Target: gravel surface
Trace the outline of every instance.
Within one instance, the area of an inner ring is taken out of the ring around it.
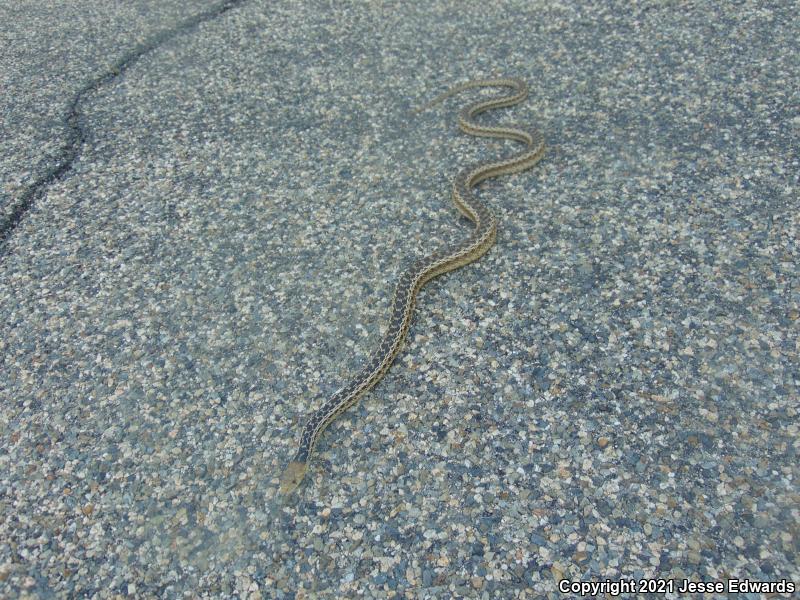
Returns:
[[[0,42],[3,60],[0,70],[0,116],[0,133],[4,142],[0,148],[0,240],[5,238],[5,231],[31,203],[31,196],[74,158],[79,134],[78,122],[84,99],[99,83],[105,83],[108,75],[132,57],[158,43],[161,36],[168,35],[177,27],[186,27],[206,11],[202,2],[167,3],[144,0],[129,4],[107,2],[76,3],[72,1],[38,1],[22,0],[0,6]]]
[[[219,4],[138,1],[44,8],[33,2],[2,9],[2,179],[5,212],[32,199],[0,249],[0,597],[479,598],[559,598],[558,581],[630,579],[800,581],[800,517],[798,404],[800,49],[794,3],[429,3],[244,2],[213,15]],[[519,75],[532,85],[530,99],[486,118],[536,123],[545,133],[549,153],[533,171],[488,182],[478,189],[501,219],[497,245],[479,262],[431,283],[423,290],[406,348],[383,382],[326,432],[297,499],[276,498],[278,475],[293,454],[303,417],[357,369],[378,341],[397,275],[407,262],[468,231],[449,200],[449,184],[462,165],[513,151],[514,145],[458,134],[454,117],[468,93],[412,118],[408,111],[457,81],[491,74]],[[37,185],[57,167],[71,138],[75,152],[62,172]],[[80,114],[78,139],[67,118],[72,103]],[[149,43],[116,74],[112,67]]]

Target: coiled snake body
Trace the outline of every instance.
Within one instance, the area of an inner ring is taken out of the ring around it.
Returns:
[[[477,260],[493,245],[496,235],[497,221],[492,212],[473,195],[472,188],[485,179],[529,169],[542,158],[545,146],[543,136],[536,129],[514,125],[489,126],[476,123],[474,119],[477,115],[491,109],[512,106],[525,99],[528,92],[526,84],[522,80],[511,78],[471,80],[452,88],[416,111],[424,110],[463,90],[481,87],[510,87],[512,92],[473,103],[464,108],[458,116],[458,125],[462,131],[475,136],[512,139],[524,143],[527,147],[517,154],[505,159],[483,162],[463,169],[454,180],[453,200],[458,210],[474,223],[473,233],[462,242],[429,255],[415,262],[402,273],[396,288],[387,329],[377,350],[362,369],[341,389],[310,415],[302,431],[298,450],[281,477],[280,494],[289,494],[295,490],[302,480],[317,441],[323,430],[383,377],[398,353],[409,329],[417,294],[421,287],[432,278]]]

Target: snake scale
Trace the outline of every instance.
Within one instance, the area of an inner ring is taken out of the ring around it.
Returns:
[[[379,347],[369,359],[364,367],[318,409],[310,414],[303,428],[296,454],[289,463],[280,480],[280,493],[286,495],[295,491],[305,475],[315,446],[323,430],[377,383],[387,371],[400,350],[410,325],[417,295],[422,286],[432,278],[477,260],[493,245],[496,236],[497,220],[490,210],[474,196],[472,189],[482,181],[492,177],[519,172],[530,168],[542,158],[545,146],[542,134],[537,129],[515,125],[481,125],[474,120],[476,116],[488,110],[516,105],[527,97],[528,90],[524,81],[514,78],[498,78],[473,80],[457,85],[414,112],[419,112],[437,104],[455,94],[468,89],[486,87],[510,88],[510,92],[471,103],[460,111],[458,118],[459,129],[468,134],[483,137],[511,139],[525,144],[525,149],[511,157],[479,163],[462,169],[454,180],[452,195],[455,206],[475,225],[471,235],[463,241],[435,252],[415,262],[402,273],[396,287],[387,328]]]

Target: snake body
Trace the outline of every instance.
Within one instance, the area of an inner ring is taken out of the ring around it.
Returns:
[[[475,122],[475,116],[491,109],[516,105],[527,97],[528,90],[525,82],[514,78],[472,80],[455,86],[416,111],[424,110],[459,92],[472,88],[487,87],[511,88],[511,92],[472,103],[460,111],[457,123],[463,132],[474,136],[511,139],[524,143],[526,148],[509,158],[483,162],[464,168],[454,180],[452,197],[457,209],[475,224],[472,234],[462,242],[433,253],[415,262],[403,272],[396,287],[387,329],[383,336],[379,347],[366,364],[345,386],[336,392],[317,410],[312,412],[304,426],[296,454],[283,473],[280,483],[280,494],[289,494],[295,490],[303,479],[316,444],[323,430],[383,377],[399,352],[409,329],[417,295],[422,286],[432,278],[477,260],[493,245],[496,236],[497,220],[491,211],[474,196],[472,189],[484,179],[529,169],[542,158],[545,146],[543,137],[537,129],[514,125],[488,126]]]

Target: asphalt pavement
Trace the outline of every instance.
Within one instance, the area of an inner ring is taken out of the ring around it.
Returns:
[[[274,598],[559,598],[580,580],[656,587],[675,599],[684,580],[747,586],[744,599],[800,585],[798,381],[800,36],[793,2],[576,2],[103,2],[22,2],[0,8],[0,559],[0,596],[27,598],[199,597]],[[406,347],[383,381],[325,432],[297,498],[277,498],[278,477],[295,450],[303,419],[358,370],[380,339],[397,277],[406,264],[470,231],[449,200],[452,178],[466,164],[514,152],[515,144],[464,136],[456,127],[457,110],[479,93],[464,93],[415,116],[411,110],[457,82],[496,74],[522,77],[532,89],[524,103],[484,119],[536,124],[548,142],[547,156],[531,171],[486,181],[477,192],[499,217],[498,243],[480,261],[432,282],[422,291]]]

